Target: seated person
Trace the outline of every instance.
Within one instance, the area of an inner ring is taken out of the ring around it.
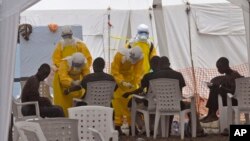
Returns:
[[[224,75],[218,76],[214,78],[209,82],[212,82],[208,86],[210,90],[208,100],[206,106],[208,108],[208,112],[207,116],[200,120],[204,123],[211,122],[219,119],[216,114],[216,113],[218,109],[218,97],[219,93],[222,97],[224,107],[225,106],[227,105],[227,93],[229,93],[234,94],[235,88],[235,79],[238,78],[243,77],[237,71],[233,70],[229,67],[229,61],[227,58],[223,57],[222,57],[217,60],[216,65],[217,68],[219,73],[222,74],[226,74]],[[237,105],[237,103],[236,99],[232,99],[232,103],[233,105]]]
[[[145,88],[147,93],[148,90],[149,82],[152,78],[151,78],[153,74],[155,74],[158,70],[159,72],[159,65],[160,57],[158,56],[153,56],[151,60],[150,61],[150,65],[152,72],[150,72],[144,75],[141,81],[141,84],[139,88],[131,92],[128,92],[123,95],[123,97],[127,97],[132,94],[137,94],[142,95],[140,94],[145,94],[144,92]],[[143,101],[145,100],[141,101],[143,102],[146,107],[147,105],[147,101]],[[130,107],[131,105],[131,101],[130,99],[129,106]]]
[[[170,69],[170,64],[169,59],[165,56],[164,56],[160,58],[159,63],[159,70],[153,73],[150,73],[146,74],[142,80],[142,82],[141,86],[144,87],[148,88],[149,86],[149,81],[153,79],[162,78],[166,78],[175,79],[179,80],[179,84],[181,92],[183,87],[186,86],[185,81],[182,74],[180,72],[174,71],[171,67]],[[203,130],[201,126],[199,121],[197,119],[197,136],[203,136],[205,135]],[[182,110],[184,110],[190,107],[191,102],[181,101],[180,105]],[[169,128],[171,128],[171,124],[173,119],[173,116],[171,116],[170,119],[170,124]],[[131,94],[135,94],[131,92],[132,93],[125,93],[124,95],[125,97]],[[153,57],[151,61],[152,68],[154,71],[153,61]],[[189,119],[190,119],[190,112],[188,115]],[[191,120],[188,120],[190,121],[189,125],[191,125]],[[138,88],[141,89],[145,89],[143,88]],[[145,78],[146,76],[146,80]],[[134,92],[136,92],[135,90]],[[170,129],[169,131],[171,131]],[[143,82],[144,81],[146,82]],[[198,117],[198,114],[197,115]]]
[[[39,90],[40,82],[42,81],[49,75],[50,71],[50,66],[47,64],[42,64],[38,70],[38,72],[34,75],[30,77],[29,78],[24,86],[24,87],[21,94],[21,101],[24,102],[34,101],[38,101],[40,113],[40,116],[44,118],[45,117],[64,117],[64,114],[62,108],[58,106],[52,105],[52,104],[48,98],[44,97],[40,97]],[[22,107],[22,111],[23,115],[35,115],[35,107],[31,105],[26,106]]]
[[[89,74],[84,77],[81,83],[81,87],[77,86],[71,87],[63,92],[66,94],[70,93],[71,91],[75,91],[81,89],[81,88],[85,89],[85,93],[82,98],[83,100],[87,92],[87,84],[88,82],[101,81],[105,80],[110,81],[116,82],[115,81],[112,75],[108,74],[103,71],[105,67],[105,62],[103,58],[99,57],[95,59],[93,63],[93,67],[94,73]],[[80,106],[85,105],[87,104],[84,102],[77,102],[76,106]],[[116,85],[116,87],[115,90],[117,87]]]

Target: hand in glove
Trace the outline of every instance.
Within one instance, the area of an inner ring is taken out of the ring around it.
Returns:
[[[125,87],[129,88],[129,89],[133,88],[133,85],[131,83],[123,81],[121,84]]]
[[[64,94],[67,95],[71,92],[70,89],[66,89],[65,91],[64,89]]]
[[[124,94],[123,95],[124,98],[127,98],[132,94],[128,92]]]
[[[76,81],[72,81],[71,86],[76,86],[80,85],[81,81],[79,80],[74,80]]]

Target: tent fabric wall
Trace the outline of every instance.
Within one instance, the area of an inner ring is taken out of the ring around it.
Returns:
[[[24,0],[20,1],[14,0],[3,0],[0,9],[0,63],[0,114],[1,112],[0,121],[0,140],[3,141],[7,141],[8,139],[8,132],[10,120],[11,108],[11,103],[12,95],[11,97],[13,86],[14,71],[15,63],[15,57],[17,37],[17,34],[19,19],[20,12],[26,9],[30,6],[39,1],[37,0]]]
[[[114,55],[119,47],[124,47],[125,43],[128,38],[127,33],[131,31],[133,37],[136,33],[136,28],[139,24],[144,23],[149,26],[150,34],[151,38],[153,35],[154,37],[152,28],[154,23],[150,20],[149,13],[149,9],[139,10],[118,10],[114,9],[108,10],[86,10],[72,10],[71,11],[65,10],[66,11],[58,10],[51,10],[47,11],[43,10],[32,11],[30,10],[26,11],[21,14],[21,23],[28,23],[34,26],[46,26],[50,23],[55,23],[59,25],[81,25],[82,27],[83,39],[86,43],[93,57],[93,58],[100,57],[104,57],[107,63],[107,64],[111,63]],[[110,15],[110,22],[112,26],[110,29],[110,40],[108,33],[109,33],[108,18],[109,13]],[[109,65],[106,66],[108,72],[109,68]],[[133,27],[130,30],[129,27]],[[110,51],[110,56],[108,55]]]
[[[48,26],[33,26],[32,28],[32,32],[29,37],[29,39],[27,42],[20,34],[20,43],[18,47],[19,48],[19,52],[17,52],[20,60],[19,65],[21,66],[17,66],[15,67],[20,67],[20,73],[19,71],[20,76],[24,77],[28,77],[35,74],[40,66],[41,64],[45,63],[52,64],[51,56],[58,41],[61,40],[61,27],[54,33],[49,30]],[[82,27],[80,26],[72,26],[72,31],[74,32],[74,36],[79,39],[83,38],[82,37]]]
[[[217,35],[202,34],[197,31],[197,22],[196,15],[195,11],[202,9],[204,13],[209,13],[207,8],[208,4],[203,4],[191,3],[191,13],[189,17],[186,12],[186,6],[183,2],[179,1],[174,3],[173,1],[169,0],[163,8],[165,16],[165,21],[166,27],[168,52],[170,61],[173,68],[179,70],[183,74],[187,84],[187,87],[184,88],[184,94],[190,95],[190,94],[194,93],[194,88],[196,88],[199,94],[203,97],[208,97],[208,90],[204,84],[202,84],[202,81],[210,81],[211,78],[217,75],[219,75],[216,68],[215,63],[219,57],[223,56],[228,57],[230,61],[230,65],[235,69],[239,71],[242,75],[249,76],[247,49],[246,37],[244,33],[244,35],[231,35],[228,32],[228,35],[219,35],[220,33],[216,33]],[[215,8],[219,5],[223,6],[228,8],[233,7],[231,13],[238,12],[242,12],[238,6],[237,8],[228,2],[222,3],[216,3],[214,4],[210,3],[209,6]],[[195,70],[196,86],[194,87],[194,79],[191,68],[191,59],[192,59],[194,63]],[[189,34],[188,18],[190,17],[191,47],[190,46],[189,37],[188,32]],[[242,18],[238,19],[242,24],[243,20]],[[220,10],[218,14],[223,14]],[[236,24],[237,28],[239,27],[239,24]],[[190,49],[192,54],[192,58],[191,58]],[[228,13],[224,12],[224,15]],[[217,32],[214,29],[213,32]],[[167,55],[166,53],[161,55]],[[243,30],[241,29],[241,34]]]
[[[250,32],[250,21],[249,23],[250,13],[249,7],[250,1],[248,0],[227,0],[229,1],[235,5],[236,5],[240,6],[243,11],[244,19],[245,26],[246,30],[246,36],[248,48],[248,53],[250,53],[250,34],[249,36]],[[250,55],[248,55],[248,66],[250,66]]]
[[[206,5],[201,5],[203,6],[197,5],[193,5],[191,6],[192,10],[192,14],[195,20],[196,26],[199,33],[215,35],[245,35],[245,28],[243,14],[242,9],[238,6],[231,4],[215,4],[217,5],[212,4],[208,4]]]

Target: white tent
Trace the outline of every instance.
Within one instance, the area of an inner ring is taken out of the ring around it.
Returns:
[[[191,11],[189,17],[185,12],[187,6],[183,0],[162,0],[163,6],[152,9],[152,0],[61,0],[43,0],[21,14],[21,23],[29,23],[33,26],[46,26],[51,23],[55,23],[59,25],[81,25],[83,30],[83,39],[87,44],[94,58],[101,56],[105,58],[109,64],[117,48],[123,46],[127,38],[135,35],[137,24],[144,23],[149,25],[151,36],[161,55],[165,55],[169,57],[171,62],[171,66],[184,74],[188,86],[185,91],[186,94],[191,94],[196,88],[200,94],[207,93],[207,90],[202,88],[201,83],[194,85],[194,82],[200,82],[200,80],[209,80],[212,76],[216,75],[215,62],[220,56],[225,56],[229,58],[230,64],[236,68],[241,68],[239,71],[248,76],[248,51],[245,33],[246,32],[249,40],[249,8],[246,0],[231,0],[235,5],[230,4],[227,0],[189,0]],[[0,85],[1,89],[0,106],[0,139],[4,141],[7,140],[7,133],[10,109],[10,103],[13,83],[14,69],[14,59],[17,24],[17,17],[20,11],[16,11],[15,23],[10,27],[9,23],[14,23],[7,20],[5,25],[2,24],[4,16],[10,13],[2,14],[3,5],[10,0],[0,0],[0,31],[1,37],[5,37],[8,32],[9,36],[8,44],[0,40],[1,47],[0,50],[1,56]],[[13,8],[21,11],[17,4],[12,4]],[[109,31],[108,20],[110,14],[110,22],[112,26]],[[193,62],[195,75],[193,76],[191,59]],[[208,13],[214,10],[216,14]],[[9,29],[15,29],[9,33]],[[26,5],[21,9],[26,9]],[[243,10],[244,16],[242,13],[241,6]],[[157,13],[162,15],[158,17]],[[244,21],[247,30],[245,30]],[[232,31],[227,29],[235,29]],[[230,14],[230,17],[225,16]],[[189,37],[189,30],[191,36]],[[206,76],[200,78],[199,76]]]
[[[150,8],[152,4],[152,0],[139,0],[135,1],[131,0],[105,0],[101,1],[99,0],[95,0],[90,2],[87,0],[74,0],[74,2],[67,0],[53,0],[52,2],[49,0],[44,0],[39,3],[21,14],[21,23],[28,23],[34,26],[46,26],[51,23],[55,23],[59,25],[81,25],[83,30],[83,39],[89,47],[91,53],[95,58],[101,56],[105,58],[107,62],[112,61],[113,55],[117,49],[119,47],[123,46],[128,36],[132,33],[132,36],[136,34],[136,28],[140,23],[144,23],[149,25],[150,29],[151,37],[155,31],[152,31],[154,24],[150,18]],[[112,26],[109,31],[108,20],[110,14],[110,22]],[[111,36],[110,40],[109,40],[108,36]],[[132,27],[131,29],[128,27]]]
[[[203,97],[207,97],[208,91],[207,87],[201,81],[210,81],[211,78],[218,75],[215,63],[219,57],[224,56],[229,58],[231,66],[245,76],[249,76],[248,63],[248,51],[246,39],[244,19],[243,12],[240,6],[232,4],[225,0],[189,0],[190,6],[190,14],[186,14],[187,4],[182,0],[165,0],[162,8],[165,26],[166,40],[166,45],[159,48],[160,52],[169,57],[172,67],[183,73],[188,87],[184,87],[184,93],[187,94],[197,93]],[[157,23],[161,19],[156,19]],[[160,33],[159,29],[156,33]]]
[[[16,44],[17,36],[16,36],[18,25],[20,12],[24,11],[25,9],[39,1],[37,0],[24,0],[20,1],[16,0],[1,0],[0,3],[0,58],[0,69],[0,111],[1,115],[0,120],[0,140],[3,141],[7,141],[8,139],[8,132],[10,120],[11,106],[11,98],[13,82],[14,72],[15,56]]]
[[[83,39],[87,44],[94,58],[101,56],[104,57],[108,65],[112,60],[113,56],[119,46],[122,48],[127,38],[136,34],[136,27],[141,23],[149,24],[151,36],[154,40],[155,45],[159,48],[160,55],[165,55],[169,57],[173,68],[179,70],[184,74],[187,85],[185,89],[185,94],[189,94],[193,93],[195,88],[202,95],[206,96],[208,90],[201,85],[200,81],[209,81],[215,75],[217,75],[215,65],[216,60],[221,56],[229,57],[232,66],[239,68],[239,66],[244,67],[239,71],[245,75],[248,75],[248,70],[247,47],[243,14],[240,6],[235,5],[225,0],[189,0],[191,8],[190,17],[186,13],[186,3],[182,0],[163,0],[161,10],[157,7],[152,10],[152,1],[138,0],[139,1],[127,0],[111,0],[103,1],[97,5],[94,4],[99,2],[98,0],[84,3],[82,0],[76,0],[73,2],[66,0],[60,0],[60,5],[58,0],[48,1],[50,0],[44,0],[21,14],[21,23],[28,23],[34,26],[46,26],[50,23],[56,23],[59,25],[71,24],[69,25],[81,25],[83,30]],[[110,22],[112,25],[109,35],[108,16],[110,13]],[[29,54],[31,58],[37,54],[26,53],[25,57]],[[192,65],[195,67],[195,75],[193,75]],[[190,19],[190,28],[188,25],[188,19]],[[192,36],[189,39],[189,29]],[[26,72],[31,75],[35,72]],[[157,35],[159,38],[159,44],[158,46]],[[29,60],[30,66],[34,65]],[[211,10],[216,13],[208,12]],[[198,85],[193,83],[197,81]],[[208,70],[212,73],[207,73]]]

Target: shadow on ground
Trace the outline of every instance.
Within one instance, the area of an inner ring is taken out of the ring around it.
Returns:
[[[134,136],[136,137],[128,136],[121,136],[119,139],[119,141],[137,141],[137,139],[139,138],[143,138],[144,140],[145,141],[167,141],[165,140],[170,141],[228,141],[229,139],[229,137],[220,135],[218,134],[211,134],[204,137],[190,138],[186,138],[183,140],[180,139],[180,136],[171,136],[167,138],[156,137],[158,138],[156,139],[151,138],[153,137],[148,138],[144,136]],[[142,141],[143,140],[138,140],[138,141]]]

